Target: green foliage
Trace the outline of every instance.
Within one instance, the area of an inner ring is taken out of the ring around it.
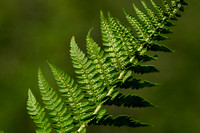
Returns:
[[[65,105],[64,107],[64,103],[62,99],[60,98],[58,98],[58,96],[54,90],[49,86],[44,77],[42,74],[41,70],[39,68],[38,77],[38,82],[39,86],[43,101],[45,105],[45,108],[49,110],[49,115],[50,115],[53,122],[53,128],[57,130],[57,131],[62,133],[65,132],[70,131],[73,127],[73,123],[72,125],[73,120],[71,116],[71,113],[67,113],[67,109]]]
[[[36,132],[50,132],[54,130],[60,133],[71,132],[78,132],[85,133],[87,125],[100,125],[138,127],[150,126],[148,124],[142,123],[127,115],[120,115],[115,117],[106,113],[106,109],[102,105],[110,105],[129,107],[152,107],[154,105],[140,96],[132,94],[126,95],[119,91],[122,89],[140,89],[146,87],[152,87],[157,85],[157,84],[134,77],[134,74],[141,74],[155,72],[159,72],[153,65],[142,65],[141,63],[157,59],[157,56],[151,56],[146,53],[148,51],[154,51],[173,52],[167,47],[158,43],[158,41],[167,39],[166,34],[173,32],[168,27],[175,25],[171,22],[181,16],[179,11],[184,11],[183,5],[187,4],[182,0],[177,0],[163,1],[163,7],[159,6],[154,0],[150,0],[156,12],[153,10],[142,0],[142,4],[147,12],[144,12],[138,8],[134,3],[133,6],[137,15],[138,16],[133,16],[124,9],[125,16],[132,27],[134,31],[129,27],[125,25],[116,18],[112,17],[109,12],[107,19],[101,11],[101,28],[103,44],[106,48],[102,49],[92,38],[90,29],[86,39],[87,52],[88,56],[78,47],[74,37],[72,37],[70,54],[77,78],[77,82],[58,68],[49,63],[50,67],[59,87],[59,91],[62,97],[56,94],[56,92],[47,82],[39,68],[38,74],[39,86],[42,99],[45,106],[52,121],[49,121],[45,116],[45,111],[36,100],[31,91],[29,89],[27,106],[28,112],[31,116],[31,117],[39,128]],[[137,36],[133,34],[135,30]]]
[[[35,131],[38,133],[50,133],[52,129],[50,125],[50,122],[48,122],[48,118],[45,117],[45,112],[43,107],[41,107],[41,105],[36,101],[35,97],[32,93],[30,89],[28,92],[28,94],[27,109],[29,114],[36,124],[37,128],[38,127],[40,128]]]

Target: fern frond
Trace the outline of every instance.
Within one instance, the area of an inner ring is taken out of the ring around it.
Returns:
[[[116,18],[112,17],[110,13],[109,12],[108,17],[110,25],[111,28],[114,33],[114,37],[118,40],[123,47],[122,48],[126,53],[124,54],[129,56],[130,59],[135,53],[134,49],[137,47],[138,43],[139,43],[137,39],[135,38],[134,37],[133,33],[130,28],[129,28],[123,24]]]
[[[144,31],[148,34],[152,34],[155,30],[154,23],[153,25],[152,21],[149,16],[145,15],[147,14],[145,13],[138,8],[134,3],[133,6],[137,15],[143,24],[144,25],[145,23],[145,27],[146,31]]]
[[[141,47],[147,47],[149,51],[150,50],[152,50],[156,51],[153,49],[155,48],[151,49],[151,47],[157,47],[158,49],[157,49],[158,51],[171,52],[171,50],[165,46],[156,44],[155,42],[161,40],[168,38],[164,36],[161,34],[169,33],[173,32],[166,27],[172,25],[172,22],[168,20],[173,20],[172,18],[168,18],[170,17],[164,11],[155,1],[151,0],[151,2],[154,7],[157,11],[159,15],[157,15],[148,7],[146,3],[142,0],[142,3],[144,7],[147,11],[148,15],[140,10],[134,4],[134,8],[138,16],[141,20],[141,22],[135,17],[131,16],[127,11],[124,11],[127,19],[132,25],[134,29],[138,34],[139,37],[144,39],[141,41],[144,41],[142,45],[141,43]],[[165,2],[165,8],[167,4]],[[145,29],[147,30],[145,33]],[[160,47],[159,49],[158,47],[159,45]]]
[[[119,39],[120,43],[124,46],[122,47],[128,56],[129,58],[126,59],[127,63],[126,61],[127,66],[129,64],[129,60],[134,59],[134,61],[131,61],[131,65],[132,63],[133,65],[141,61],[144,62],[157,59],[156,57],[153,57],[146,54],[142,54],[146,51],[146,49],[142,49],[140,45],[139,45],[140,43],[138,39],[134,38],[133,32],[132,32],[130,28],[121,23],[117,18],[113,18],[109,13],[109,22],[113,32],[115,33],[115,38]]]
[[[152,43],[148,45],[147,50],[150,51],[157,51],[168,52],[172,52],[174,51],[164,45],[156,43]]]
[[[73,116],[73,117],[76,122],[75,122],[77,127],[78,127],[86,122],[91,121],[93,118],[93,112],[91,112],[91,110],[93,107],[88,104],[90,103],[86,100],[84,100],[84,94],[82,91],[74,81],[74,80],[62,71],[53,65],[49,63],[50,66],[53,74],[56,80],[59,87],[60,87],[59,90],[64,98],[65,98],[65,102],[68,104],[70,109],[71,109]]]
[[[90,97],[89,100],[91,101],[95,101],[95,102],[101,99],[100,93],[101,95],[104,90],[104,88],[97,88],[103,83],[99,82],[98,82],[100,78],[97,74],[99,72],[95,70],[95,65],[92,65],[92,61],[88,59],[85,55],[79,48],[75,41],[75,40],[74,36],[71,41],[71,48],[70,53],[71,51],[71,57],[73,61],[73,66],[77,69],[74,71],[78,74],[77,77],[79,80],[77,81],[81,84],[81,88],[82,88],[88,93]]]
[[[108,21],[104,16],[102,12],[101,13],[101,28],[103,44],[105,47],[106,45],[105,52],[107,52],[110,59],[112,63],[112,67],[113,65],[117,71],[121,72],[123,67],[127,65],[127,64],[126,60],[128,56],[127,56],[125,51],[122,50],[122,46],[124,45],[120,44],[120,41],[115,38],[115,36],[112,30]]]
[[[94,64],[95,70],[96,71],[97,71],[99,75],[100,79],[98,82],[99,82],[99,85],[100,85],[102,81],[105,84],[103,84],[100,86],[99,86],[99,90],[104,90],[104,89],[106,86],[108,90],[110,90],[113,82],[114,82],[114,77],[116,74],[115,69],[111,64],[113,63],[109,62],[109,60],[108,55],[102,50],[101,49],[98,45],[90,36],[90,32],[89,32],[86,39],[87,52],[89,56],[89,57],[92,61],[93,66]]]
[[[39,129],[36,130],[37,133],[50,133],[52,129],[49,120],[48,122],[48,118],[45,117],[45,112],[43,107],[36,101],[35,97],[31,91],[30,88],[28,92],[28,96],[27,107],[28,113],[35,123],[36,125]]]
[[[159,26],[159,18],[157,16],[154,12],[153,10],[152,12],[152,10],[147,4],[144,0],[141,0],[141,2],[143,6],[147,12],[147,14],[148,14],[150,18],[153,23],[154,26]]]
[[[105,114],[100,120],[96,119],[94,119],[91,123],[90,121],[89,125],[97,125],[101,126],[102,125],[107,126],[105,125],[109,126],[113,126],[111,125],[118,127],[126,126],[131,127],[145,127],[150,125],[148,124],[139,122],[139,121],[134,119],[130,116],[124,115],[120,115],[116,117],[114,117],[111,115]]]
[[[150,0],[153,6],[156,10],[160,18],[164,19],[163,20],[167,18],[167,17],[164,16],[164,11],[154,0]]]
[[[50,110],[49,113],[51,116],[51,118],[54,122],[53,127],[57,132],[62,133],[68,132],[72,129],[74,125],[72,124],[73,120],[70,113],[67,113],[67,109],[64,105],[64,103],[62,99],[58,97],[58,96],[54,90],[49,85],[43,75],[41,69],[39,69],[38,74],[38,82],[42,98],[46,108],[49,110]]]
[[[127,12],[124,8],[124,12],[125,14],[127,19],[131,25],[135,30],[138,36],[141,41],[146,40],[148,36],[146,32],[145,31],[145,27],[143,27],[142,23],[135,17],[129,14],[128,11]]]
[[[103,49],[94,41],[90,34],[91,30],[89,32],[86,39],[87,52],[88,56],[78,47],[74,37],[72,37],[70,46],[71,48],[70,53],[75,72],[77,75],[77,84],[72,78],[56,67],[49,63],[50,67],[58,85],[62,98],[59,97],[46,81],[40,69],[38,74],[39,82],[39,86],[43,101],[48,110],[53,122],[53,127],[58,132],[86,133],[86,126],[93,124],[100,125],[138,127],[149,126],[149,124],[142,123],[132,118],[131,116],[121,115],[114,117],[111,115],[106,114],[106,109],[102,107],[105,105],[109,105],[129,107],[151,107],[155,105],[140,96],[133,94],[122,94],[120,89],[140,89],[146,87],[152,87],[157,85],[157,84],[134,77],[134,74],[141,74],[154,72],[158,72],[157,68],[151,65],[141,65],[145,62],[158,59],[157,55],[153,56],[148,55],[146,51],[151,51],[174,52],[166,46],[159,43],[160,40],[168,39],[167,34],[172,33],[169,27],[174,25],[173,21],[178,19],[184,10],[183,6],[188,4],[183,0],[163,0],[163,6],[158,5],[154,0],[150,0],[154,9],[151,9],[144,0],[140,0],[146,12],[139,9],[135,3],[133,6],[137,16],[133,16],[124,9],[125,16],[132,27],[132,29],[130,28],[108,13],[108,17],[104,17],[103,12],[100,13],[102,39],[105,48]],[[39,128],[38,132],[51,132],[51,127],[47,118],[44,117],[45,113],[44,108],[41,107],[29,89],[29,96],[27,104],[27,108],[31,117],[35,122]],[[137,35],[133,35],[135,30]]]

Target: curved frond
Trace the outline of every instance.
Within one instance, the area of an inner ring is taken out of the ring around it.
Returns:
[[[116,116],[108,115],[104,105],[121,106],[132,108],[137,107],[153,107],[154,105],[140,96],[133,94],[126,94],[120,93],[121,89],[132,89],[136,90],[148,87],[153,87],[159,85],[136,77],[137,74],[143,74],[147,73],[158,72],[158,69],[152,65],[143,65],[142,63],[158,59],[156,53],[154,56],[148,55],[148,51],[157,52],[155,51],[168,52],[174,52],[169,48],[159,42],[162,40],[168,39],[167,34],[172,33],[170,27],[175,25],[174,21],[178,20],[184,10],[183,6],[188,4],[183,0],[163,0],[163,5],[157,4],[154,0],[150,0],[152,6],[148,5],[144,0],[140,0],[145,10],[144,11],[138,8],[136,4],[133,4],[133,8],[136,14],[137,15],[133,15],[124,9],[124,13],[128,21],[132,27],[131,28],[123,23],[118,19],[112,16],[109,12],[106,18],[101,10],[100,17],[100,21],[103,45],[103,49],[97,44],[91,36],[91,29],[88,33],[86,39],[87,55],[80,49],[76,42],[74,37],[72,37],[70,45],[70,53],[74,69],[76,74],[77,82],[58,68],[49,63],[50,67],[58,85],[61,96],[57,95],[56,91],[48,84],[41,71],[38,72],[39,86],[43,101],[47,110],[48,108],[52,124],[45,117],[45,110],[38,103],[30,90],[28,94],[27,109],[31,117],[39,128],[36,132],[51,132],[51,126],[58,132],[63,133],[67,132],[74,133],[86,133],[86,127],[89,125],[98,125],[138,127],[150,126],[149,124],[143,123],[136,120],[131,116],[123,115]]]

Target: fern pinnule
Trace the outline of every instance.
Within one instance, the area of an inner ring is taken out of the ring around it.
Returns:
[[[99,89],[98,86],[98,81],[101,78],[95,76],[99,72],[95,69],[95,65],[93,65],[91,60],[88,61],[88,59],[85,55],[79,48],[75,41],[75,39],[76,38],[72,37],[71,44],[71,48],[70,53],[71,51],[71,57],[73,61],[73,65],[76,69],[75,71],[78,75],[79,80],[78,81],[80,85],[81,83],[81,88],[87,92],[86,94],[88,95],[89,93],[89,96],[87,96],[89,101],[92,101],[93,103],[96,107],[93,112],[92,114],[95,115],[99,112],[99,109],[97,108],[101,107],[101,101],[102,97],[105,97],[107,93],[101,93],[104,92],[104,88],[103,87]],[[82,124],[79,129],[78,131],[81,132],[87,124]],[[91,119],[92,121],[92,118],[88,120],[88,123]]]
[[[35,97],[29,88],[28,92],[28,96],[27,107],[28,113],[35,123],[36,125],[39,129],[36,130],[37,133],[50,133],[52,130],[51,125],[48,119],[48,118],[45,117],[45,113],[44,109],[37,101]]]
[[[57,130],[56,131],[60,133],[64,133],[70,131],[73,127],[73,123],[72,125],[73,120],[70,113],[67,113],[67,107],[65,105],[64,101],[60,98],[58,96],[54,90],[49,85],[43,75],[41,69],[39,69],[38,72],[38,82],[42,98],[46,108],[49,110],[49,114],[50,114],[52,120],[54,121],[53,128]]]
[[[88,33],[86,39],[86,44],[88,56],[89,58],[94,60],[94,62],[99,62],[94,59],[102,59],[104,54],[104,51],[102,51],[98,44],[92,39],[91,34],[92,28]]]
[[[145,32],[145,29],[137,18],[129,14],[128,11],[127,12],[124,8],[124,12],[125,14],[127,19],[136,32],[140,40],[142,41],[146,40],[148,36]]]
[[[102,35],[103,45],[107,47],[103,50],[106,52],[107,52],[111,62],[112,62],[112,66],[117,70],[116,72],[116,74],[118,74],[117,72],[121,72],[123,67],[126,65],[125,60],[127,57],[127,55],[125,55],[125,51],[122,50],[122,46],[124,45],[121,45],[119,39],[118,41],[116,37],[115,39],[115,35],[109,24],[109,22],[104,16],[102,12],[101,13],[101,31]]]
[[[117,38],[123,46],[122,49],[123,47],[123,49],[129,57],[130,59],[135,53],[135,49],[138,45],[139,44],[138,40],[134,37],[132,30],[128,27],[120,22],[117,18],[112,17],[110,13],[109,12],[108,17],[110,25],[110,26],[112,30],[115,34],[114,34],[116,39]]]
[[[147,4],[145,1],[146,0],[141,0],[141,2],[146,11],[152,22],[154,26],[159,26],[160,25],[159,21],[160,21],[158,17],[154,12],[153,10],[152,12],[152,10]]]
[[[171,19],[173,20],[177,20],[176,16],[180,16],[180,14],[178,12],[179,15],[177,15],[173,12],[171,11],[173,10],[170,5],[169,5],[167,1],[163,1],[163,3],[165,7],[167,13],[170,18]]]
[[[126,65],[131,64],[129,63],[133,64],[133,65],[138,63],[139,62],[144,62],[157,59],[157,57],[154,57],[146,54],[142,54],[147,50],[145,48],[141,49],[140,47],[142,47],[139,45],[140,43],[138,39],[134,38],[133,32],[128,27],[124,25],[117,19],[113,17],[109,14],[109,19],[110,25],[115,33],[115,38],[121,39],[120,40],[120,42],[123,46],[124,51],[126,51],[128,58],[126,60]],[[132,61],[129,62],[130,58],[131,59],[134,58],[134,62]]]
[[[164,11],[154,0],[150,0],[150,1],[157,12],[159,17],[162,18],[166,18],[164,19],[168,18],[164,16]]]
[[[104,90],[105,86],[109,91],[112,85],[115,74],[114,67],[111,66],[111,62],[109,62],[108,54],[106,54],[90,36],[90,32],[89,32],[86,39],[87,52],[89,56],[89,57],[92,61],[93,66],[94,64],[95,70],[96,71],[97,71],[100,77],[100,81],[99,79],[100,84],[102,82],[104,83],[100,86],[100,90]]]
[[[151,21],[150,17],[145,14],[147,13],[145,13],[138,8],[134,3],[133,5],[134,9],[141,22],[142,22],[144,26],[145,23],[145,28],[147,33],[150,34],[152,34],[155,30],[155,28],[152,22]]]
[[[99,72],[95,71],[95,67],[96,66],[92,65],[92,61],[87,58],[84,53],[80,49],[76,43],[75,40],[74,36],[71,41],[71,47],[70,54],[72,59],[73,65],[76,70],[75,71],[77,74],[78,82],[81,86],[80,87],[86,91],[89,96],[89,100],[92,101],[98,101],[100,97],[99,98],[97,87],[99,86],[98,83],[97,83],[100,77],[97,74],[97,76],[95,75]]]
[[[93,107],[88,104],[90,103],[86,100],[84,100],[84,94],[82,91],[74,81],[74,79],[73,79],[62,71],[53,65],[49,63],[50,66],[53,74],[56,80],[59,87],[60,87],[59,90],[64,98],[65,98],[65,102],[67,103],[69,109],[71,110],[72,114],[74,120],[76,125],[74,126],[78,127],[83,124],[85,123],[83,122],[87,120],[87,122],[91,120],[93,115],[93,113],[91,110]]]

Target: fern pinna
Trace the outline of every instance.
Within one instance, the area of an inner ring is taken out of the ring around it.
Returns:
[[[142,74],[159,71],[154,66],[141,64],[144,62],[157,59],[157,56],[151,56],[146,53],[148,51],[156,51],[171,52],[171,50],[158,42],[167,39],[166,34],[173,32],[168,28],[175,25],[172,21],[181,16],[180,12],[184,10],[183,6],[188,4],[183,0],[175,0],[163,1],[163,6],[158,5],[154,0],[150,0],[155,11],[142,0],[141,2],[146,12],[141,11],[134,3],[133,6],[137,16],[132,15],[124,9],[125,15],[132,28],[125,25],[109,13],[107,19],[101,11],[101,28],[103,44],[106,47],[103,49],[91,38],[91,29],[86,37],[87,55],[78,47],[74,37],[72,37],[70,54],[77,77],[77,81],[76,81],[55,66],[49,63],[51,69],[59,87],[59,91],[63,97],[59,97],[54,90],[47,82],[40,68],[38,74],[39,86],[43,103],[44,101],[45,108],[40,105],[30,90],[28,92],[27,110],[31,117],[39,128],[35,132],[47,133],[54,130],[60,133],[75,133],[79,132],[84,133],[88,125],[100,125],[138,127],[148,126],[150,124],[143,123],[136,120],[130,116],[124,115],[120,115],[115,117],[107,113],[103,105],[111,105],[129,107],[149,107],[154,105],[140,96],[132,94],[124,95],[119,89],[137,89],[155,86],[156,84],[134,77],[134,73]],[[48,110],[49,118],[47,117],[46,110]],[[137,35],[133,35],[135,31]]]

